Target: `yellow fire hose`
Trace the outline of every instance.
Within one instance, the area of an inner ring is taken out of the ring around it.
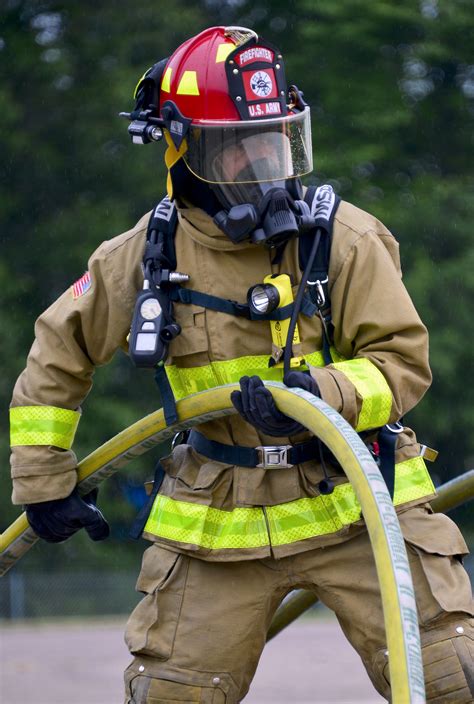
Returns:
[[[408,560],[396,513],[384,481],[368,450],[357,434],[337,412],[321,400],[301,389],[289,389],[280,383],[266,382],[282,412],[304,425],[328,446],[342,466],[355,492],[363,513],[373,550],[380,585],[388,649],[393,704],[421,704],[425,702],[423,670],[416,607]],[[151,414],[120,433],[83,460],[79,466],[79,486],[81,493],[86,493],[131,460],[172,436],[177,432],[210,420],[236,413],[230,401],[230,393],[239,387],[233,384],[192,395],[178,402],[177,406],[179,421],[171,427],[166,427],[162,409]],[[0,575],[4,574],[38,540],[23,514],[0,536]]]

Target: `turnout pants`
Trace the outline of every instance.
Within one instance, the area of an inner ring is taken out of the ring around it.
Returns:
[[[125,674],[126,704],[165,704],[170,703],[233,704],[242,700],[248,690],[265,644],[266,634],[274,614],[285,595],[297,587],[312,590],[335,614],[347,638],[359,654],[376,689],[389,701],[390,695],[387,649],[380,592],[368,535],[364,533],[333,546],[309,550],[278,560],[271,558],[233,562],[211,562],[172,552],[155,543],[146,550],[137,586],[145,595],[128,620],[125,640],[134,658]],[[415,507],[399,515],[407,547],[414,581],[420,626],[427,696],[428,702],[466,704],[474,701],[474,627],[471,587],[460,557],[467,549],[459,530],[447,516],[431,513],[424,507]],[[319,701],[315,690],[314,701]]]

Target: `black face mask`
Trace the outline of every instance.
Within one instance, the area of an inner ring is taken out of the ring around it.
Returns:
[[[248,239],[256,244],[264,244],[269,248],[277,247],[306,228],[305,216],[309,216],[309,209],[302,199],[302,187],[300,179],[289,179],[285,181],[269,182],[250,182],[235,184],[212,186],[214,193],[225,208],[215,215],[214,221],[218,226],[233,242],[238,243]],[[236,180],[248,178],[250,167],[246,167],[245,172],[241,172]],[[239,203],[235,202],[238,197],[246,200]]]

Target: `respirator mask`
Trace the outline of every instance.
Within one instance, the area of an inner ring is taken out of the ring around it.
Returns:
[[[312,158],[309,107],[301,112],[276,120],[264,120],[213,125],[192,126],[187,136],[188,146],[183,158],[188,169],[198,178],[206,182],[222,206],[214,218],[215,223],[235,244],[246,240],[271,247],[276,247],[305,228],[309,209],[302,199],[302,188],[300,176],[312,170]]]

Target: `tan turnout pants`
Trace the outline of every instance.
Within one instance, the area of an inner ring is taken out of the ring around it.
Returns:
[[[146,550],[137,587],[145,596],[130,616],[126,632],[127,645],[135,657],[125,674],[127,704],[167,704],[182,702],[209,704],[233,704],[242,700],[249,688],[265,643],[267,631],[275,611],[286,594],[297,587],[313,590],[321,601],[334,611],[346,636],[359,654],[376,689],[389,700],[388,664],[381,601],[375,567],[367,533],[331,547],[315,549],[278,560],[272,558],[235,562],[211,562],[172,552],[154,544]],[[415,587],[421,634],[428,702],[465,704],[474,701],[474,635],[473,608],[469,579],[458,557],[467,551],[464,541],[454,522],[442,514],[432,514],[422,507],[415,507],[400,515],[400,521],[407,545]]]

